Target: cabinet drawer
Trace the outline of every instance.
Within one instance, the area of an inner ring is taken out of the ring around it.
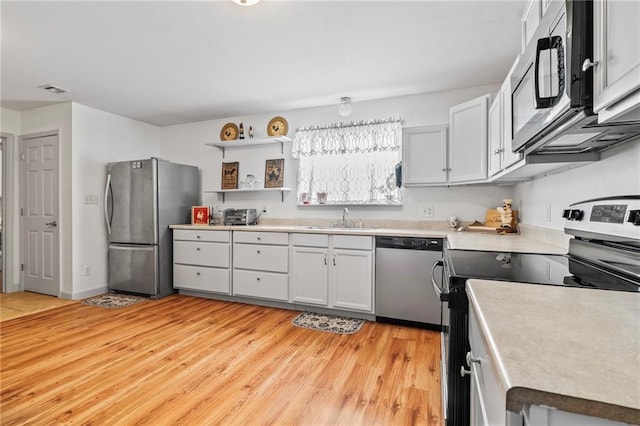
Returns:
[[[198,241],[221,242],[230,242],[230,231],[221,231],[199,230],[190,230],[176,229],[172,231],[174,240],[187,240]]]
[[[216,268],[181,265],[174,265],[173,271],[174,275],[174,288],[185,289],[189,289],[203,291],[230,294],[230,270],[227,268]]]
[[[274,273],[253,271],[233,270],[233,291],[234,295],[257,297],[262,298],[288,301],[288,275]]]
[[[264,244],[281,245],[288,245],[288,233],[264,232],[238,231],[234,231],[234,243]]]
[[[233,267],[237,268],[276,272],[288,272],[288,246],[268,246],[252,244],[234,244],[234,258]]]
[[[219,267],[230,267],[230,247],[228,243],[199,242],[187,241],[174,241],[173,249],[174,263]]]
[[[324,234],[292,234],[292,244],[295,246],[318,247],[328,247],[329,236]]]
[[[373,250],[373,237],[367,236],[336,235],[333,235],[333,247],[336,248],[354,249],[363,250]]]

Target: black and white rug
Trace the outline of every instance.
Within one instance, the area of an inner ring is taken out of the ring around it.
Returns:
[[[321,314],[310,312],[303,312],[292,320],[292,324],[298,327],[330,332],[341,334],[353,334],[360,330],[366,320],[362,319],[358,319],[326,314]]]
[[[148,299],[137,296],[121,294],[106,294],[102,295],[93,297],[83,300],[82,304],[88,305],[109,308],[119,308],[128,306]]]

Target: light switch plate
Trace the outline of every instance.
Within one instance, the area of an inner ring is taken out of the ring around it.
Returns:
[[[98,204],[98,195],[96,194],[85,194],[84,199],[84,204]]]

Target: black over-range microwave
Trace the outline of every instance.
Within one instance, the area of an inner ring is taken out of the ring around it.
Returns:
[[[599,125],[597,115],[593,113],[593,28],[593,0],[567,0],[563,2],[551,2],[512,76],[512,149],[527,154],[576,154],[593,153],[611,145],[623,142],[640,134],[640,120],[615,124]]]

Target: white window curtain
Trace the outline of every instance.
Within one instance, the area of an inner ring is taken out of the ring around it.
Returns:
[[[299,159],[297,194],[299,202],[304,204],[401,204],[401,189],[396,187],[396,169],[401,160],[402,150],[402,129],[400,117],[387,120],[381,120],[345,123],[298,129],[293,139],[292,156]]]

